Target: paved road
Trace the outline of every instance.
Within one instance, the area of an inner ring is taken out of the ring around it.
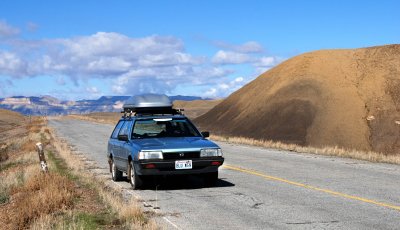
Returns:
[[[220,179],[214,188],[203,188],[202,180],[196,177],[180,178],[175,177],[157,181],[146,189],[137,191],[129,190],[129,182],[117,182],[118,186],[126,188],[129,193],[139,197],[148,209],[159,207],[167,229],[400,229],[400,166],[387,164],[376,164],[355,160],[295,153],[219,142],[225,157],[225,167],[220,169]],[[106,144],[113,127],[109,125],[103,125],[77,120],[50,120],[50,125],[56,129],[59,135],[96,162],[105,172],[107,168],[106,155]]]

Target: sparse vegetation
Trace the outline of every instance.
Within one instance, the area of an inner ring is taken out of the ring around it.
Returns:
[[[67,209],[72,208],[74,196],[78,193],[74,186],[74,183],[64,176],[54,173],[45,174],[39,173],[35,173],[35,175],[33,176],[20,186],[13,189],[11,194],[14,198],[14,202],[11,203],[11,207],[8,209],[7,222],[11,224],[11,229],[16,228],[23,228],[28,227],[33,220],[38,217],[55,212],[62,212],[63,209]]]
[[[18,133],[18,139],[12,136],[2,139],[2,160],[0,164],[0,229],[134,229],[144,228],[151,229],[156,229],[157,227],[148,215],[144,214],[134,200],[125,202],[119,195],[118,191],[113,190],[106,186],[104,181],[98,180],[93,180],[94,176],[85,172],[82,159],[72,156],[67,145],[57,140],[53,140],[53,136],[45,125],[45,118],[36,117],[28,124],[21,122],[17,129],[26,131]],[[50,172],[46,173],[41,172],[34,144],[40,141],[45,145],[45,154],[48,161]],[[63,153],[59,153],[60,146]]]
[[[5,144],[1,144],[0,147],[0,162],[4,161],[8,159],[8,146]]]
[[[144,213],[139,206],[136,200],[133,198],[127,201],[123,199],[122,194],[117,190],[107,184],[108,179],[101,177],[96,177],[96,175],[91,172],[86,170],[84,156],[72,152],[65,141],[63,141],[57,138],[54,138],[53,143],[56,150],[65,161],[67,163],[68,167],[79,173],[79,179],[85,181],[85,184],[89,186],[92,191],[94,190],[98,195],[100,200],[108,205],[116,217],[115,221],[117,221],[119,225],[125,229],[157,229],[157,224],[150,218],[155,214],[151,213]],[[96,183],[92,183],[95,179]]]
[[[9,200],[9,190],[8,186],[5,185],[3,181],[0,181],[0,205],[8,202]]]
[[[396,155],[389,155],[381,153],[371,152],[373,151],[366,152],[354,150],[345,149],[336,147],[330,147],[318,148],[306,146],[301,146],[293,144],[286,144],[281,142],[277,142],[268,140],[259,140],[243,137],[231,137],[225,136],[211,135],[210,138],[216,141],[221,141],[238,144],[242,144],[276,149],[298,152],[299,153],[308,153],[321,155],[334,156],[364,160],[372,162],[389,163],[396,164],[400,164],[400,157]]]

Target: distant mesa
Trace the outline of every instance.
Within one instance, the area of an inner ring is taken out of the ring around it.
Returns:
[[[261,75],[256,79],[234,93],[207,113],[195,120],[201,127],[219,134],[265,139],[316,147],[335,146],[352,149],[377,151],[387,153],[400,153],[400,77],[400,45],[387,45],[376,47],[342,50],[323,50],[303,54],[290,59]]]
[[[6,98],[0,102],[0,104],[5,105],[30,105],[31,103],[30,99],[28,98],[23,98],[14,97],[10,98]]]
[[[16,97],[0,98],[0,108],[15,111],[27,115],[55,115],[80,114],[98,112],[120,112],[123,104],[130,96],[103,96],[95,100],[62,101],[56,98],[50,96],[34,97],[14,96]],[[201,97],[176,95],[169,98],[173,101],[179,100],[180,101],[188,101],[201,100]]]

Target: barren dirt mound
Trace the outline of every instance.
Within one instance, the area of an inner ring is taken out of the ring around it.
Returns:
[[[24,116],[19,113],[12,111],[1,109],[0,110],[0,156],[3,152],[4,154],[4,148],[8,146],[5,142],[10,139],[15,138],[19,138],[25,135],[26,131],[26,130],[25,126],[28,120]]]
[[[290,59],[261,75],[256,79],[236,92],[204,115],[194,121],[204,129],[208,129],[219,134],[249,137],[259,139],[267,139],[318,147],[333,146],[362,150],[370,150],[388,153],[400,153],[400,44],[349,50],[325,50],[302,54]]]
[[[203,100],[185,101],[177,100],[173,102],[175,108],[183,108],[184,110],[184,114],[190,118],[193,119],[200,116],[204,114],[223,101],[221,100]]]
[[[24,116],[19,113],[7,110],[1,109],[0,110],[0,133],[13,128],[21,125],[21,122],[24,122]]]

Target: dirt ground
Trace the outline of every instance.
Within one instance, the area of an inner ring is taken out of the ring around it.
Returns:
[[[203,116],[195,119],[195,123],[206,129],[222,135],[241,136],[258,139],[265,139],[316,147],[335,146],[352,149],[381,152],[392,154],[399,153],[400,145],[400,45],[387,45],[387,46],[342,50],[323,50],[303,54],[290,59],[261,75],[256,79],[234,93]]]

